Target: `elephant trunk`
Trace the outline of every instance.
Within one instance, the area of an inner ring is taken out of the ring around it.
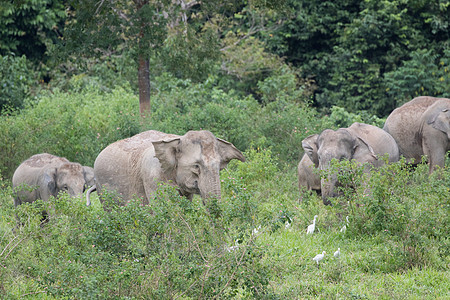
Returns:
[[[90,206],[91,205],[90,194],[91,192],[96,190],[97,188],[95,184],[90,188],[89,188],[87,192],[86,193],[86,206]]]
[[[326,178],[322,178],[321,181],[321,190],[322,198],[324,205],[331,205],[331,201],[328,199],[330,198],[338,196],[337,192],[336,191],[337,179],[337,175],[335,174],[329,174]],[[328,170],[331,162],[332,156],[326,158],[325,160],[320,162],[319,167],[322,170]]]
[[[331,175],[326,178],[322,178],[321,181],[321,185],[322,199],[324,204],[327,205],[331,205],[331,200],[330,202],[329,198],[336,197],[337,195],[336,189],[337,177],[336,175]]]
[[[201,196],[204,199],[210,198],[215,197],[213,198],[221,199],[221,192],[220,177],[217,171],[217,174],[212,174],[215,172],[209,172],[209,174],[205,174],[204,178],[200,183],[199,187]]]

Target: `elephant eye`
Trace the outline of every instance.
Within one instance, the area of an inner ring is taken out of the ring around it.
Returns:
[[[65,184],[64,186],[63,184],[62,190],[67,191],[68,190],[68,186]]]
[[[193,167],[193,172],[197,174],[201,173],[200,172],[200,165],[196,164],[194,164]]]

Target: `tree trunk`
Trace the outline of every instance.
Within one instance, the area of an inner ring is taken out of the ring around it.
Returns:
[[[141,117],[149,116],[151,112],[150,95],[150,87],[149,64],[149,59],[145,58],[142,54],[139,57],[138,77],[139,93],[139,103],[140,113]]]

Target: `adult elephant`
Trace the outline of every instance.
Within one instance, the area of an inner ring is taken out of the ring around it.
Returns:
[[[375,167],[378,167],[384,164],[384,160],[379,158],[387,153],[389,156],[388,162],[394,162],[399,160],[399,151],[395,140],[385,131],[375,126],[359,123],[354,123],[349,127],[336,130],[325,129],[322,133],[309,136],[302,141],[302,146],[306,153],[318,169],[322,170],[326,170],[329,166],[332,159],[342,160],[344,159],[351,160],[353,159],[360,163],[366,163]],[[331,204],[328,198],[337,196],[336,186],[337,184],[337,177],[335,174],[321,180],[321,191],[324,204]],[[365,170],[369,171],[370,167]]]
[[[46,153],[34,155],[20,164],[13,174],[12,183],[15,195],[14,199],[15,207],[25,202],[33,202],[38,199],[47,200],[52,196],[56,197],[60,191],[66,192],[71,196],[77,196],[83,193],[85,185],[85,175],[83,167],[77,163],[71,162],[65,158],[56,156]]]
[[[129,138],[115,142],[104,149],[95,160],[94,169],[97,189],[100,194],[105,190],[118,193],[122,200],[128,200],[138,196],[145,204],[154,197],[158,182],[166,182],[177,187],[181,195],[192,198],[193,194],[200,194],[202,198],[214,197],[221,198],[219,171],[226,167],[230,160],[235,159],[245,162],[243,154],[232,144],[224,140],[217,138],[209,131],[190,131],[182,136],[151,130],[141,133]],[[90,202],[88,197],[88,206]]]
[[[298,175],[298,185],[300,190],[305,190],[303,189],[314,191],[320,194],[321,188],[321,180],[314,163],[306,153],[305,153],[302,158],[298,165],[297,171]]]
[[[429,166],[429,174],[438,166],[444,168],[446,152],[450,150],[450,99],[421,96],[414,99],[397,108],[388,116],[383,129],[391,135],[396,140],[401,154],[412,164],[417,164],[421,162],[421,155],[427,155]]]

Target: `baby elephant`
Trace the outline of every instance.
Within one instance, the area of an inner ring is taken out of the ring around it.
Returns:
[[[302,158],[298,165],[297,174],[298,172],[298,185],[300,190],[305,190],[303,189],[314,191],[320,194],[321,190],[321,182],[320,175],[317,169],[312,161],[306,153],[305,153]]]
[[[38,199],[47,200],[52,196],[56,197],[60,191],[65,191],[71,196],[77,196],[82,194],[84,190],[86,182],[84,168],[80,164],[71,162],[64,158],[45,153],[34,155],[20,164],[14,173],[12,180],[13,188],[15,192],[15,207],[25,202],[33,202]]]

